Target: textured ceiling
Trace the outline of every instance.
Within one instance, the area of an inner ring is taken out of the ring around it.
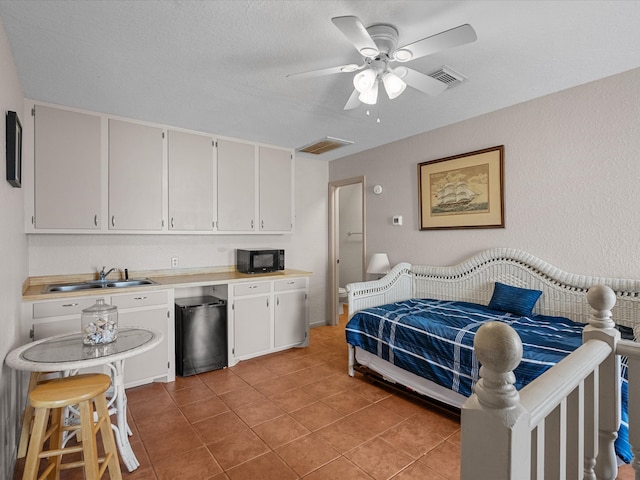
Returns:
[[[0,0],[0,13],[27,98],[293,148],[330,136],[353,141],[353,145],[315,157],[331,160],[640,66],[640,1],[335,1],[233,1],[118,1]],[[348,112],[342,109],[352,91],[352,73],[293,81],[285,75],[361,61],[358,53],[331,21],[332,16],[355,15],[366,25],[388,22],[398,28],[400,46],[468,22],[477,31],[478,41],[413,61],[406,65],[427,74],[446,64],[469,78],[466,82],[434,98],[409,88],[397,99],[389,101],[381,90],[379,105],[370,109],[373,115],[368,117],[364,105]]]

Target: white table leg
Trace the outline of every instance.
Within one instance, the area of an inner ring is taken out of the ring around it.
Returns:
[[[115,439],[119,449],[121,457],[129,472],[134,471],[140,465],[133,451],[129,442],[128,436],[132,434],[127,422],[126,409],[127,402],[124,385],[124,359],[108,364],[111,371],[113,395],[108,404],[110,413],[113,411],[113,405],[115,402],[116,425],[112,425],[115,435]]]

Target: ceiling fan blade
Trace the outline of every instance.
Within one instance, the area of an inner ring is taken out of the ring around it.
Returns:
[[[401,79],[408,85],[431,96],[436,96],[448,89],[446,84],[427,75],[406,67],[399,67],[394,70],[396,74],[405,72],[397,72],[401,69],[405,69],[407,74],[401,75]]]
[[[394,53],[395,60],[402,62],[411,60],[435,53],[444,50],[476,41],[477,37],[474,29],[468,23],[423,39],[399,48]]]
[[[299,79],[305,79],[334,74],[341,73],[345,73],[354,72],[364,67],[353,64],[349,64],[340,66],[332,67],[310,71],[287,75],[286,78]]]
[[[362,56],[369,57],[373,57],[377,56],[379,52],[378,48],[364,26],[358,18],[354,16],[343,16],[332,18],[332,21],[355,47]]]
[[[350,110],[355,108],[359,106],[361,102],[360,103],[359,97],[360,93],[359,91],[354,89],[354,90],[348,100],[344,107],[344,110]]]

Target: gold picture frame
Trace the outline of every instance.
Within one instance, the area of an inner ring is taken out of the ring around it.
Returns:
[[[441,229],[491,228],[504,228],[503,160],[504,154],[504,145],[425,162],[418,164],[420,223],[420,230]]]

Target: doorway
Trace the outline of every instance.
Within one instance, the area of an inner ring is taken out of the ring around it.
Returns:
[[[346,302],[346,297],[341,291],[347,284],[364,280],[365,270],[366,232],[364,227],[365,211],[365,177],[356,177],[351,179],[329,182],[329,266],[328,325],[338,325],[341,302]]]

